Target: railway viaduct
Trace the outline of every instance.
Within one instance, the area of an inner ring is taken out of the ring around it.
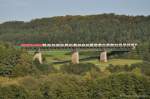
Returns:
[[[90,44],[20,44],[21,48],[28,50],[35,50],[39,49],[43,51],[53,50],[57,49],[62,50],[72,50],[72,53],[71,60],[73,64],[78,64],[79,62],[79,51],[84,50],[93,50],[98,51],[100,52],[99,57],[100,61],[105,62],[109,61],[107,59],[107,52],[110,51],[130,51],[136,48],[137,44],[138,43],[120,43],[114,44],[110,43],[106,44],[102,43],[104,44],[98,43],[92,43]],[[40,51],[38,52],[34,55],[34,59],[36,59],[37,58],[42,65],[42,55]]]

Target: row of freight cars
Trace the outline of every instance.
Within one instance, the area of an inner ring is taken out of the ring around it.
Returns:
[[[23,47],[136,47],[137,45],[137,43],[124,43],[114,44],[110,43],[104,44],[98,43],[100,44],[93,43],[95,44],[92,43],[90,44],[21,44],[18,46]]]

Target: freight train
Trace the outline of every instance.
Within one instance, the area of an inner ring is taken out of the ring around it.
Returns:
[[[99,43],[98,45],[98,43],[84,44],[40,44],[42,43],[36,44],[32,44],[28,43],[30,44],[21,44],[18,46],[23,47],[136,47],[137,45],[137,43],[124,43],[114,44],[110,43],[104,44]]]

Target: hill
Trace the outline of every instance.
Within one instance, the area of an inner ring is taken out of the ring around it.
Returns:
[[[16,44],[21,43],[84,43],[91,43],[91,42],[95,43],[99,43],[99,42],[103,43],[110,42],[108,43],[127,42],[141,42],[146,41],[150,39],[150,16],[127,16],[123,15],[107,14],[102,14],[100,15],[79,16],[65,16],[55,17],[49,18],[35,19],[29,22],[18,21],[10,22],[6,22],[2,24],[0,24],[0,39],[1,41],[5,41],[12,42]]]

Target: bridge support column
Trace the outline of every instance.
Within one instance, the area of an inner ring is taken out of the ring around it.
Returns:
[[[79,52],[75,50],[74,49],[72,53],[71,62],[74,64],[79,64]]]
[[[107,62],[108,61],[107,58],[107,51],[104,51],[100,53],[100,61],[103,62]]]
[[[41,65],[43,63],[42,60],[42,53],[41,52],[37,52],[37,54],[36,52],[33,58],[33,60],[37,59]]]

